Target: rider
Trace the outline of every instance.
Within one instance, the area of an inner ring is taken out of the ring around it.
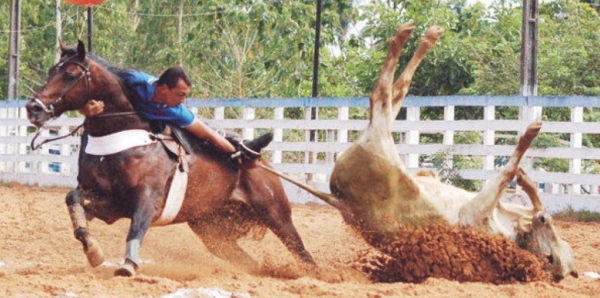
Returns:
[[[140,116],[148,120],[166,121],[172,124],[183,128],[187,131],[200,139],[206,140],[222,152],[233,155],[239,152],[246,160],[255,160],[261,157],[260,150],[266,145],[265,138],[270,141],[270,137],[244,141],[230,135],[225,137],[196,117],[196,115],[185,106],[184,102],[190,90],[191,82],[182,67],[176,66],[167,69],[157,78],[147,73],[136,70],[124,70],[120,75],[128,89],[134,93],[131,99],[132,104]],[[86,106],[79,111],[86,116],[93,116],[102,112],[104,108],[104,102],[91,99]]]

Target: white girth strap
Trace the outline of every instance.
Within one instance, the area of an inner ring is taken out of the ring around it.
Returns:
[[[182,169],[181,170],[181,164],[176,167],[175,172],[161,216],[157,220],[152,223],[152,226],[161,226],[170,224],[175,218],[179,212],[184,200],[187,186],[188,178],[188,173]]]
[[[107,136],[97,137],[89,136],[87,145],[84,151],[88,154],[93,155],[103,156],[118,153],[125,150],[140,146],[150,145],[156,142],[156,140],[152,138],[150,132],[143,130],[135,129],[137,130],[127,130],[108,135]]]

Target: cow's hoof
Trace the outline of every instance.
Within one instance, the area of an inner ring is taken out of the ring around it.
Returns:
[[[415,29],[415,26],[411,23],[405,23],[400,26],[398,30],[398,33],[402,38],[407,39],[412,33]]]
[[[90,239],[88,242],[88,245],[87,250],[84,250],[86,256],[89,263],[92,267],[97,267],[103,263],[104,261],[103,253],[101,248],[99,247],[95,241]]]
[[[444,32],[444,31],[441,27],[437,26],[434,25],[434,26],[429,27],[425,34],[425,38],[427,38],[430,42],[435,43]]]
[[[126,259],[123,265],[121,265],[116,271],[115,269],[114,275],[117,276],[130,277],[135,275],[136,273],[136,267],[137,267],[134,263],[129,260]]]
[[[532,134],[532,137],[536,137],[539,132],[542,126],[542,122],[537,121],[530,124],[527,128],[527,134]]]

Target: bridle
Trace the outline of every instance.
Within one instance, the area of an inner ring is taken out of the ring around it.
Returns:
[[[59,63],[56,67],[56,72],[60,71],[61,67],[66,66],[64,65],[74,64],[82,68],[83,71],[81,75],[72,82],[65,89],[58,97],[47,106],[38,98],[36,96],[33,100],[44,112],[51,115],[52,119],[56,119],[55,109],[56,105],[62,101],[64,96],[81,80],[85,77],[87,77],[87,90],[88,95],[86,99],[86,104],[91,98],[91,83],[92,85],[91,73],[89,69],[89,63],[85,65],[79,62],[69,60]]]
[[[68,60],[58,64],[56,67],[55,72],[59,72],[62,67],[70,64],[74,64],[80,67],[83,71],[80,76],[70,83],[60,95],[53,101],[47,106],[39,98],[35,97],[32,101],[46,113],[50,114],[52,119],[56,119],[55,109],[56,105],[62,101],[64,96],[76,85],[85,77],[87,77],[87,82],[86,86],[88,95],[86,99],[86,104],[91,98],[91,86],[92,82],[91,73],[89,69],[89,62],[85,65],[76,61]],[[40,148],[43,144],[57,140],[62,139],[75,134],[83,125],[83,123],[76,128],[68,134],[58,137],[44,140],[44,141],[37,145],[35,145],[35,141],[41,133],[40,129],[32,139],[30,145],[32,150],[36,150]]]

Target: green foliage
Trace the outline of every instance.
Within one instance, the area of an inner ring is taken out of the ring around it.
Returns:
[[[438,176],[442,182],[471,191],[480,191],[483,182],[474,180],[468,180],[461,177],[458,171],[462,169],[480,169],[483,163],[480,157],[457,155],[453,155],[451,150],[447,150],[428,156],[420,156],[420,164],[435,167],[438,171]],[[484,141],[481,133],[473,132],[457,132],[454,138],[455,144],[480,144]],[[421,140],[421,143],[441,143],[441,135],[436,141],[432,136]]]
[[[9,50],[10,14],[10,1],[5,1],[0,3],[0,19],[7,21],[0,22],[0,32],[3,34],[0,34],[0,45],[7,45],[0,48],[0,57],[9,57]],[[0,78],[8,78],[8,59],[0,59]],[[8,83],[6,79],[4,82],[0,81],[0,98],[4,98],[8,93]]]
[[[141,69],[158,75],[165,67],[178,64],[188,69],[194,83],[191,96],[198,98],[302,97],[311,95],[312,85],[316,9],[314,1],[206,0],[152,0],[148,1],[112,0],[93,7],[93,52],[116,64]],[[415,74],[410,93],[417,95],[475,94],[482,95],[518,94],[519,77],[521,14],[520,0],[494,1],[489,9],[481,5],[466,8],[460,0],[398,0],[376,1],[358,8],[346,1],[336,0],[323,3],[319,73],[319,96],[367,96],[378,78],[387,49],[387,42],[401,23],[412,22],[417,26],[413,37],[407,43],[399,64],[400,72],[416,48],[419,38],[429,26],[436,24],[445,29],[445,34]],[[600,94],[600,36],[595,28],[600,27],[599,15],[587,4],[572,0],[559,0],[542,4],[540,12],[539,87],[540,95],[587,95]],[[22,3],[21,94],[29,94],[45,81],[45,71],[56,59],[56,38],[60,37],[68,44],[75,44],[77,38],[87,42],[86,8],[63,2],[58,13],[52,0],[31,0]],[[6,0],[1,5],[0,15],[7,19],[10,5]],[[57,37],[56,18],[60,17],[62,31]],[[2,34],[0,39],[8,45],[8,34]],[[8,23],[2,23],[2,32],[8,32]],[[1,82],[0,88],[5,94],[6,82]],[[7,48],[2,48],[0,54],[6,55]],[[6,72],[6,67],[1,67],[0,72]]]
[[[475,158],[457,155],[452,154],[451,150],[448,151],[440,152],[430,156],[425,157],[424,162],[432,165],[438,169],[438,175],[440,180],[445,183],[470,191],[479,191],[482,186],[482,181],[476,180],[467,180],[461,177],[457,170],[464,169],[474,169],[481,168],[481,161]]]
[[[315,51],[315,1],[247,0],[226,1],[222,0],[111,0],[93,7],[93,52],[115,64],[144,70],[157,75],[170,65],[182,65],[187,69],[193,82],[191,96],[197,98],[217,98],[304,97],[312,95],[313,58]],[[437,24],[446,32],[416,72],[409,93],[416,95],[519,95],[519,75],[522,11],[520,0],[493,1],[489,9],[479,4],[466,8],[462,0],[396,0],[374,1],[359,8],[351,6],[351,1],[323,1],[319,63],[318,95],[324,97],[345,97],[368,96],[378,78],[387,52],[388,41],[402,23],[411,22],[416,25],[416,30],[406,44],[399,63],[398,72],[402,70],[414,52],[422,35],[429,26]],[[600,95],[600,18],[594,6],[574,0],[558,0],[541,3],[539,17],[538,91],[540,95]],[[57,37],[72,46],[79,38],[87,44],[87,16],[85,7],[62,3],[57,11],[55,1],[45,0],[22,1],[22,34],[20,46],[19,93],[23,97],[39,89],[46,79],[46,71],[57,59]],[[481,107],[456,108],[456,119],[481,119],[484,115]],[[570,121],[569,109],[544,109],[543,120]],[[518,119],[518,107],[497,107],[496,119]],[[549,135],[541,137],[536,144],[561,144],[570,140],[569,135]],[[567,166],[564,161],[539,160],[536,164],[549,170],[564,170]],[[422,109],[423,120],[441,119],[441,108]],[[584,115],[585,122],[600,122],[600,109],[587,109]],[[0,43],[8,45],[9,22],[1,22],[0,27]],[[584,146],[600,147],[600,136],[584,134]],[[304,119],[306,110],[286,109],[286,119]],[[354,107],[350,112],[350,119],[367,119],[367,109]],[[0,18],[9,21],[10,1],[1,1]],[[319,109],[319,119],[334,119],[338,116],[331,109]],[[422,142],[440,143],[442,135],[422,135]],[[7,78],[7,59],[0,59],[0,77]],[[453,160],[454,166],[472,166],[477,160]],[[227,117],[236,117],[242,113],[240,109],[227,109]],[[7,81],[1,80],[0,93],[7,94]],[[499,144],[515,143],[514,137],[499,140]],[[9,47],[0,47],[0,56],[7,57]],[[478,141],[476,137],[457,134],[455,142],[464,137]],[[272,110],[257,111],[259,117],[268,115]],[[291,137],[305,138],[300,131]],[[359,132],[349,132],[351,140]],[[58,18],[62,31],[56,27]]]

